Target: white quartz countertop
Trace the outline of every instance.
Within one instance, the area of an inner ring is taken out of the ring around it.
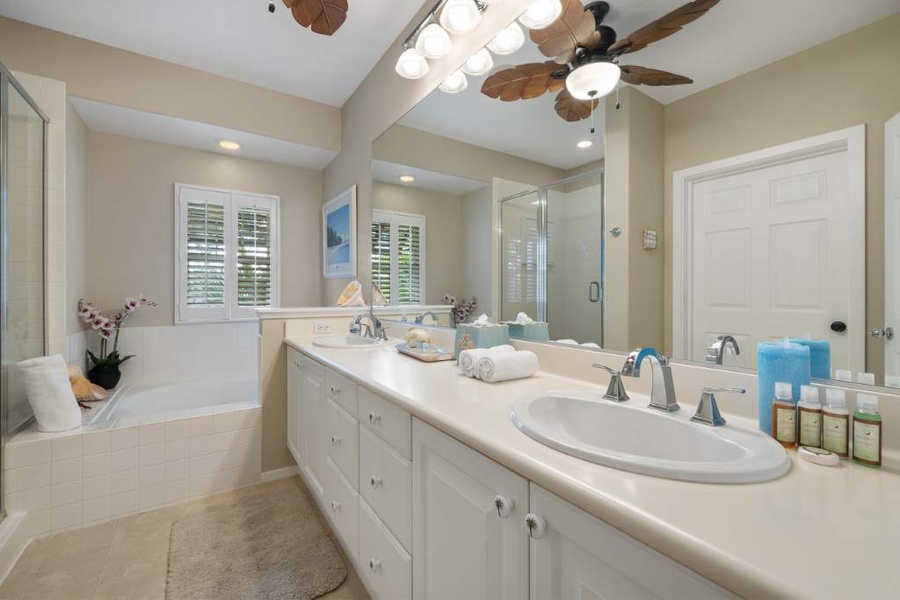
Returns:
[[[745,597],[900,598],[900,571],[896,559],[900,536],[900,474],[883,469],[870,469],[845,461],[838,467],[825,467],[798,460],[794,451],[791,472],[776,481],[745,485],[723,485],[682,482],[630,473],[580,460],[549,448],[524,435],[509,422],[508,413],[511,403],[522,396],[551,389],[595,389],[602,394],[605,388],[542,372],[530,379],[491,385],[459,375],[454,361],[426,364],[401,355],[393,347],[359,350],[314,348],[311,338],[287,338],[286,343],[398,405],[415,416],[737,594]],[[648,400],[632,393],[632,403]],[[739,421],[726,415],[732,424]]]

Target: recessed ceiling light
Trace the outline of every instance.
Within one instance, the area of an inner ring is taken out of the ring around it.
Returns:
[[[226,139],[218,139],[218,145],[223,149],[235,151],[240,149],[241,145],[237,142],[232,140]]]
[[[583,149],[591,147],[594,143],[590,140],[585,140],[577,142],[577,147]]]
[[[400,181],[406,183],[410,183],[415,181],[415,177],[411,175],[404,175],[399,177]]]

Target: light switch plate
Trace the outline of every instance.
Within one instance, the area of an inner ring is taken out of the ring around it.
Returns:
[[[331,331],[331,327],[329,323],[323,322],[314,322],[313,327],[314,333],[327,333]]]
[[[644,250],[653,250],[657,249],[658,245],[658,231],[655,229],[650,229],[648,228],[643,230],[642,242],[642,246]]]

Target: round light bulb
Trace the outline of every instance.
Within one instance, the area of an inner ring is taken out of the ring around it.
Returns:
[[[467,88],[468,84],[466,76],[461,70],[459,70],[446,77],[439,87],[440,90],[449,93],[453,94],[462,92]]]
[[[402,77],[409,79],[418,79],[425,76],[429,70],[429,66],[425,58],[414,48],[406,49],[400,56],[395,67],[396,72]]]
[[[486,74],[493,68],[494,64],[490,53],[485,47],[468,58],[462,67],[462,71],[468,75],[479,76]]]
[[[566,79],[566,87],[573,97],[580,100],[600,99],[614,90],[621,76],[621,70],[616,64],[608,62],[596,62],[586,64],[575,69]]]
[[[472,30],[479,24],[481,17],[481,13],[478,9],[473,0],[448,0],[441,11],[439,22],[444,29],[453,34],[458,35],[466,33]]]
[[[519,22],[530,29],[541,29],[545,28],[555,21],[560,15],[562,11],[562,5],[560,0],[533,0],[530,6],[519,18]]]
[[[590,147],[594,144],[591,140],[584,140],[577,143],[577,147],[581,149],[585,149]]]
[[[490,51],[498,55],[508,55],[513,53],[520,49],[524,43],[525,39],[524,32],[517,23],[513,22],[507,27],[499,32],[487,46]]]
[[[448,34],[441,26],[435,23],[431,23],[424,28],[419,34],[415,46],[416,50],[427,59],[437,59],[441,58],[449,53],[452,47],[452,43]]]

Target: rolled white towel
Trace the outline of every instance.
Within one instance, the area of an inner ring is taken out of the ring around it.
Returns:
[[[486,382],[492,383],[530,377],[537,373],[539,366],[538,358],[533,352],[527,351],[517,351],[519,352],[490,354],[479,359],[476,365],[476,377]]]
[[[33,410],[40,431],[49,432],[66,431],[79,427],[81,423],[81,412],[69,381],[67,367],[61,355],[54,355],[26,360],[18,363],[17,367],[22,376],[23,386],[28,400]]]
[[[480,358],[487,356],[491,353],[510,353],[515,352],[515,348],[510,345],[501,345],[490,348],[479,348],[467,350],[461,352],[458,361],[459,372],[469,377],[475,377],[476,364]]]
[[[555,341],[557,342],[555,343],[570,345],[578,345],[577,341],[573,339],[560,339]]]
[[[583,347],[594,348],[598,349],[602,348],[596,343],[590,342],[579,344]]]

